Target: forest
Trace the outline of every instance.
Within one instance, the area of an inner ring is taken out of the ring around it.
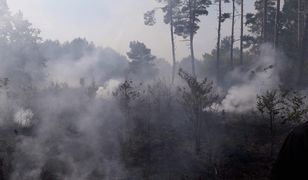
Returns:
[[[144,20],[144,26],[150,28],[162,23],[168,26],[169,36],[161,37],[169,41],[171,59],[158,58],[144,42],[133,39],[127,45],[129,49],[124,55],[111,48],[99,46],[85,38],[77,37],[71,41],[62,42],[43,38],[39,29],[23,16],[22,12],[16,13],[11,12],[6,0],[0,0],[0,180],[256,180],[270,179],[273,165],[285,139],[292,129],[306,122],[308,117],[308,24],[308,0],[204,0],[156,0],[158,5],[140,15]],[[195,56],[195,38],[203,38],[207,42],[206,36],[199,33],[205,17],[215,13],[217,27],[205,27],[216,32],[216,45],[211,52],[202,51],[202,59]],[[177,46],[179,39],[186,42],[189,53],[186,58],[177,59]],[[254,3],[254,11],[250,12],[245,9],[245,3]],[[231,26],[224,26],[227,21]],[[227,36],[221,32],[228,32]]]

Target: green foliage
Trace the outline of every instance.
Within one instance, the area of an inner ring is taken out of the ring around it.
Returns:
[[[155,55],[154,57],[151,53],[151,50],[144,45],[146,44],[136,41],[132,41],[134,42],[130,42],[129,48],[130,46],[130,50],[127,54],[130,60],[131,58],[132,62],[144,62],[148,63],[155,59]]]
[[[151,54],[151,49],[147,48],[145,44],[137,41],[131,41],[129,46],[131,51],[127,52],[127,54],[128,58],[132,61],[129,63],[129,72],[134,73],[132,74],[142,75],[147,76],[145,75],[153,76],[156,74],[156,70],[154,67],[153,61],[156,57],[155,56]]]
[[[255,38],[254,42],[258,42],[257,43],[249,44],[253,50],[259,49],[258,48],[258,46],[261,45],[262,41],[262,37],[263,19],[263,13],[264,7],[263,0],[256,0],[255,3],[255,7],[256,13],[250,13],[246,14],[246,26],[248,26],[248,30],[251,34],[250,38],[248,39]],[[274,36],[275,22],[275,13],[276,15],[275,1],[273,0],[267,0],[267,33],[266,31],[267,37],[267,42],[272,42],[275,40],[272,38],[276,37]],[[245,42],[248,46],[248,43],[253,41],[247,41]]]
[[[152,26],[156,24],[155,11],[156,10],[149,10],[151,11],[147,11],[144,15],[144,21],[145,25]]]
[[[289,122],[290,123],[298,123],[303,120],[305,115],[308,113],[308,109],[305,101],[306,97],[301,95],[297,92],[286,91],[280,90],[281,91],[275,90],[268,90],[262,95],[257,95],[257,109],[261,114],[263,118],[269,122],[270,142],[270,157],[273,158],[275,141],[278,122],[283,123]]]
[[[208,15],[208,11],[207,8],[211,5],[211,1],[209,0],[183,0],[181,3],[180,7],[180,11],[176,12],[176,14],[174,18],[175,34],[176,34],[185,38],[192,34],[196,34],[199,28],[200,18],[200,16],[204,15]]]
[[[299,53],[298,46],[298,42],[297,38],[298,32],[298,1],[285,1],[284,6],[281,12],[281,24],[280,43],[282,48],[288,57],[296,59],[298,56],[298,51]],[[293,63],[295,62],[291,61],[287,63]]]
[[[178,87],[178,91],[181,97],[180,101],[183,106],[183,108],[188,119],[192,124],[193,128],[193,132],[195,140],[195,152],[198,156],[201,152],[201,136],[203,128],[204,123],[206,123],[205,119],[208,112],[212,111],[212,106],[218,99],[218,95],[214,94],[213,89],[213,83],[208,81],[206,78],[199,82],[196,77],[192,76],[181,69],[179,71],[179,76],[188,84],[188,90],[184,87]]]
[[[231,13],[223,13],[221,18],[221,22],[225,22],[225,20],[230,18],[231,17]]]
[[[218,95],[214,94],[213,91],[213,82],[209,82],[207,78],[204,79],[200,82],[194,77],[185,72],[184,70],[180,69],[179,71],[179,75],[187,84],[189,88],[188,90],[184,87],[179,87],[178,89],[182,96],[182,102],[184,106],[184,107],[190,115],[190,120],[194,120],[195,116],[199,116],[197,114],[204,112],[211,108],[212,104],[218,99]]]
[[[141,93],[138,89],[132,82],[127,81],[120,85],[118,92],[121,94],[132,94],[125,97],[128,97],[142,99],[142,101],[136,101],[135,105],[129,107],[135,114],[129,117],[130,126],[125,126],[128,133],[125,136],[124,140],[121,144],[121,156],[124,163],[131,173],[129,176],[136,178],[135,172],[137,171],[143,179],[148,179],[154,175],[158,177],[166,176],[170,176],[170,170],[176,169],[174,166],[174,161],[176,160],[176,156],[175,152],[179,145],[179,140],[175,130],[172,124],[173,117],[172,114],[173,109],[171,105],[172,101],[172,96],[168,86],[162,82],[158,82],[150,85],[146,88],[144,93]],[[127,91],[132,93],[124,93]],[[125,111],[127,109],[120,109]]]
[[[283,108],[281,106],[283,102],[283,101],[279,96],[279,95],[276,90],[270,90],[265,93],[266,94],[259,96],[258,94],[257,99],[257,108],[259,112],[263,115],[268,115],[268,116],[271,120],[275,120],[275,117],[278,116]]]
[[[230,53],[231,41],[230,43],[231,38],[230,37],[226,37],[221,40],[220,55],[220,75],[222,78],[222,82],[227,78],[223,78],[233,70],[230,67]],[[203,66],[203,70],[207,73],[206,76],[210,77],[211,75],[216,74],[217,68],[216,70],[217,52],[217,48],[216,48],[211,51],[211,53],[205,53],[203,56],[203,62],[202,60]],[[234,57],[234,61],[236,65],[241,63],[240,62],[240,50],[237,46],[233,49]],[[249,59],[252,58],[250,54],[248,52],[244,52],[243,57],[244,55],[244,64],[247,68],[250,64]]]
[[[124,83],[120,84],[118,88],[113,92],[113,96],[118,100],[121,110],[127,113],[124,115],[128,116],[131,108],[131,103],[136,100],[140,97],[141,93],[140,89],[139,89],[142,85],[140,82],[139,86],[136,86],[133,81],[128,81],[127,79]]]
[[[308,107],[306,102],[307,98],[307,97],[300,94],[299,92],[295,91],[287,91],[289,92],[285,92],[283,96],[284,97],[283,106],[283,110],[284,112],[282,118],[284,121],[285,122],[292,122],[299,123],[305,120],[304,118],[308,112]]]
[[[140,95],[140,91],[137,90],[133,82],[134,81],[130,81],[126,80],[124,83],[120,84],[120,85],[117,90],[113,92],[113,95],[118,98],[123,99],[125,99],[125,101],[131,101],[137,99]],[[140,85],[142,85],[141,83]]]
[[[290,122],[293,123],[298,123],[304,120],[305,115],[308,113],[308,108],[306,102],[306,96],[302,96],[299,92],[295,91],[283,91],[271,90],[266,92],[264,95],[258,95],[257,98],[257,108],[260,113],[265,117],[268,118],[273,121],[278,120],[282,123]]]
[[[182,0],[157,0],[160,2],[165,2],[166,5],[162,8],[162,11],[165,13],[164,18],[164,23],[166,24],[170,24],[171,22],[171,17],[173,17],[180,11],[180,7]]]
[[[113,96],[117,97],[121,99],[125,99],[125,101],[131,101],[137,99],[140,95],[140,93],[136,88],[133,81],[127,81],[127,79],[124,83],[120,84],[120,85],[117,90],[113,92]],[[141,83],[140,85],[142,85]]]
[[[176,13],[180,10],[180,5],[182,0],[155,0],[158,2],[162,4],[163,5],[162,7],[158,7],[146,12],[144,15],[144,19],[145,25],[147,25],[152,26],[156,24],[156,21],[155,14],[157,10],[161,10],[164,14],[164,23],[166,24],[170,24],[171,22],[171,17],[174,17]]]
[[[249,28],[249,31],[258,36],[260,36],[262,32],[263,20],[263,11],[264,7],[263,0],[256,0],[255,3],[255,8],[256,12],[255,14],[249,13],[246,16],[247,21],[246,22]],[[273,0],[267,0],[267,13],[268,20],[267,18],[267,23],[269,26],[267,34],[272,35],[274,34],[275,18],[276,9],[275,8],[275,1]]]

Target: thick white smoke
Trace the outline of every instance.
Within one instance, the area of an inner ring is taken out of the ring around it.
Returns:
[[[99,98],[109,98],[113,95],[112,94],[116,88],[120,85],[121,81],[113,79],[112,79],[108,81],[104,84],[104,86],[99,87],[96,93]]]
[[[117,78],[124,75],[123,74],[128,63],[127,59],[119,54],[113,50],[109,48],[102,48],[96,47],[91,50],[82,50],[82,53],[77,56],[76,53],[80,53],[77,48],[72,48],[58,57],[50,57],[56,59],[50,59],[47,64],[47,71],[49,80],[56,82],[63,82],[67,83],[71,86],[79,86],[79,82],[80,78],[84,78],[89,81],[95,79],[97,83],[103,83],[108,80],[113,78]],[[71,41],[70,46],[77,46],[75,41],[81,41],[85,44],[88,43],[84,40],[77,40]],[[47,50],[44,50],[46,54],[51,53]]]
[[[222,102],[221,109],[222,109],[228,112],[243,112],[255,109],[256,103],[256,95],[261,93],[269,89],[278,88],[280,81],[278,73],[278,67],[275,63],[275,59],[278,55],[273,48],[269,45],[266,44],[261,47],[261,52],[259,57],[255,61],[248,72],[244,73],[237,69],[232,72],[229,77],[239,83],[233,86],[229,89],[225,98]]]
[[[33,116],[34,116],[33,112],[29,109],[20,108],[15,114],[14,117],[15,124],[16,122],[19,126],[24,127],[30,127],[32,125],[33,121]]]

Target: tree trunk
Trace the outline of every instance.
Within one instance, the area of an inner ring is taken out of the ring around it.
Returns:
[[[174,28],[173,15],[173,11],[171,6],[170,8],[170,31],[171,37],[172,53],[173,63],[172,78],[172,84],[173,84],[175,79],[176,63],[175,49],[174,34]]]
[[[194,129],[195,133],[195,153],[196,155],[200,155],[201,153],[202,148],[201,145],[201,120],[200,116],[201,110],[200,112],[198,107],[198,113],[197,111],[194,127],[195,125]]]
[[[219,0],[219,13],[218,22],[218,26],[217,35],[218,33],[217,42],[217,53],[216,58],[217,58],[216,62],[217,78],[217,82],[220,83],[220,49],[221,33],[221,29],[222,13],[222,0]]]
[[[196,1],[194,0],[189,0],[189,12],[190,18],[189,16],[190,22],[190,48],[191,58],[192,70],[192,74],[195,78],[196,76],[195,68],[195,64],[194,47],[194,28],[193,30],[195,21],[194,9]]]
[[[275,36],[274,43],[275,49],[277,49],[279,45],[279,41],[280,25],[280,8],[281,0],[277,0],[276,9],[275,25]]]
[[[192,74],[195,78],[196,76],[195,67],[195,63],[194,48],[194,36],[192,31],[190,34],[190,44],[191,58],[192,70]]]
[[[267,15],[268,17],[267,12],[268,6],[267,8],[268,2],[268,0],[263,0],[263,26],[262,30],[263,28],[262,33],[263,43],[266,43],[267,41],[267,30],[268,32],[267,25],[268,25],[267,20]]]
[[[275,118],[273,114],[274,113],[271,113],[270,118],[270,157],[272,160],[274,152],[273,149],[274,151],[274,135],[275,137],[274,132],[274,122]]]
[[[234,57],[233,53],[234,47],[234,34],[235,18],[235,0],[232,0],[232,23],[231,38],[231,49],[230,47],[231,55],[230,59],[231,61],[231,69],[235,68],[234,67]]]
[[[240,43],[240,64],[242,67],[243,63],[243,42],[244,26],[244,0],[241,0],[241,28]]]

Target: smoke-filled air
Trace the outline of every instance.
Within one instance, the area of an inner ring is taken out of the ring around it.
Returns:
[[[0,0],[0,180],[260,180],[274,178],[273,170],[285,139],[292,130],[308,120],[308,28],[308,0],[283,1],[279,0],[153,0],[87,1],[50,1]],[[70,10],[64,11],[62,4],[66,4]],[[73,11],[76,17],[71,18]]]

